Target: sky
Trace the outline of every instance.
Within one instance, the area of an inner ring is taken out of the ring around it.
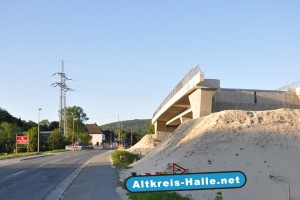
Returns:
[[[88,123],[105,124],[119,120],[150,119],[159,105],[191,68],[199,64],[206,78],[220,79],[222,88],[275,89],[300,80],[300,11],[300,0],[253,0],[249,1],[241,0],[190,0],[186,1],[178,0],[83,0],[43,0],[2,0],[0,4],[0,91],[0,106],[14,116],[26,120],[38,121],[38,109],[42,108],[40,118],[58,122],[59,97],[60,93],[59,88],[50,85],[60,81],[59,75],[52,75],[60,71],[63,60],[66,76],[72,80],[67,81],[68,86],[75,90],[67,92],[67,106],[81,106],[89,118]]]

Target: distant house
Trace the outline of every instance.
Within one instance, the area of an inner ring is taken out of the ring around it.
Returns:
[[[86,129],[87,127],[88,132],[91,136],[92,137],[91,142],[93,146],[96,146],[101,144],[104,139],[105,141],[105,135],[103,133],[102,129],[95,123],[93,124],[86,124]]]

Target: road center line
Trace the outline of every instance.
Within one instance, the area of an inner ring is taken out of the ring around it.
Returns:
[[[25,170],[12,174],[12,176],[16,176],[20,174],[25,172]]]

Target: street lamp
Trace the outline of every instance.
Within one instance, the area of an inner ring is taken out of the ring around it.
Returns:
[[[39,108],[38,111],[39,109],[38,114],[38,145],[37,152],[39,152],[40,138],[40,126],[39,128],[40,124],[40,111],[43,109]]]
[[[74,134],[75,136],[74,131],[74,121],[77,120],[78,120],[78,118],[74,118],[73,116],[73,128],[72,141],[72,145],[74,148],[74,143],[75,139],[74,136],[75,138]]]

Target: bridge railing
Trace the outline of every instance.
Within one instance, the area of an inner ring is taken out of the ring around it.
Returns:
[[[287,91],[289,89],[300,88],[300,81],[296,82],[295,82],[286,86],[282,87],[276,90],[284,91]]]
[[[162,108],[164,106],[172,99],[175,94],[179,91],[194,77],[200,72],[201,72],[200,67],[198,64],[197,66],[191,69],[186,75],[176,86],[171,92],[164,100],[157,109],[153,115],[153,117],[156,116],[156,115]]]

